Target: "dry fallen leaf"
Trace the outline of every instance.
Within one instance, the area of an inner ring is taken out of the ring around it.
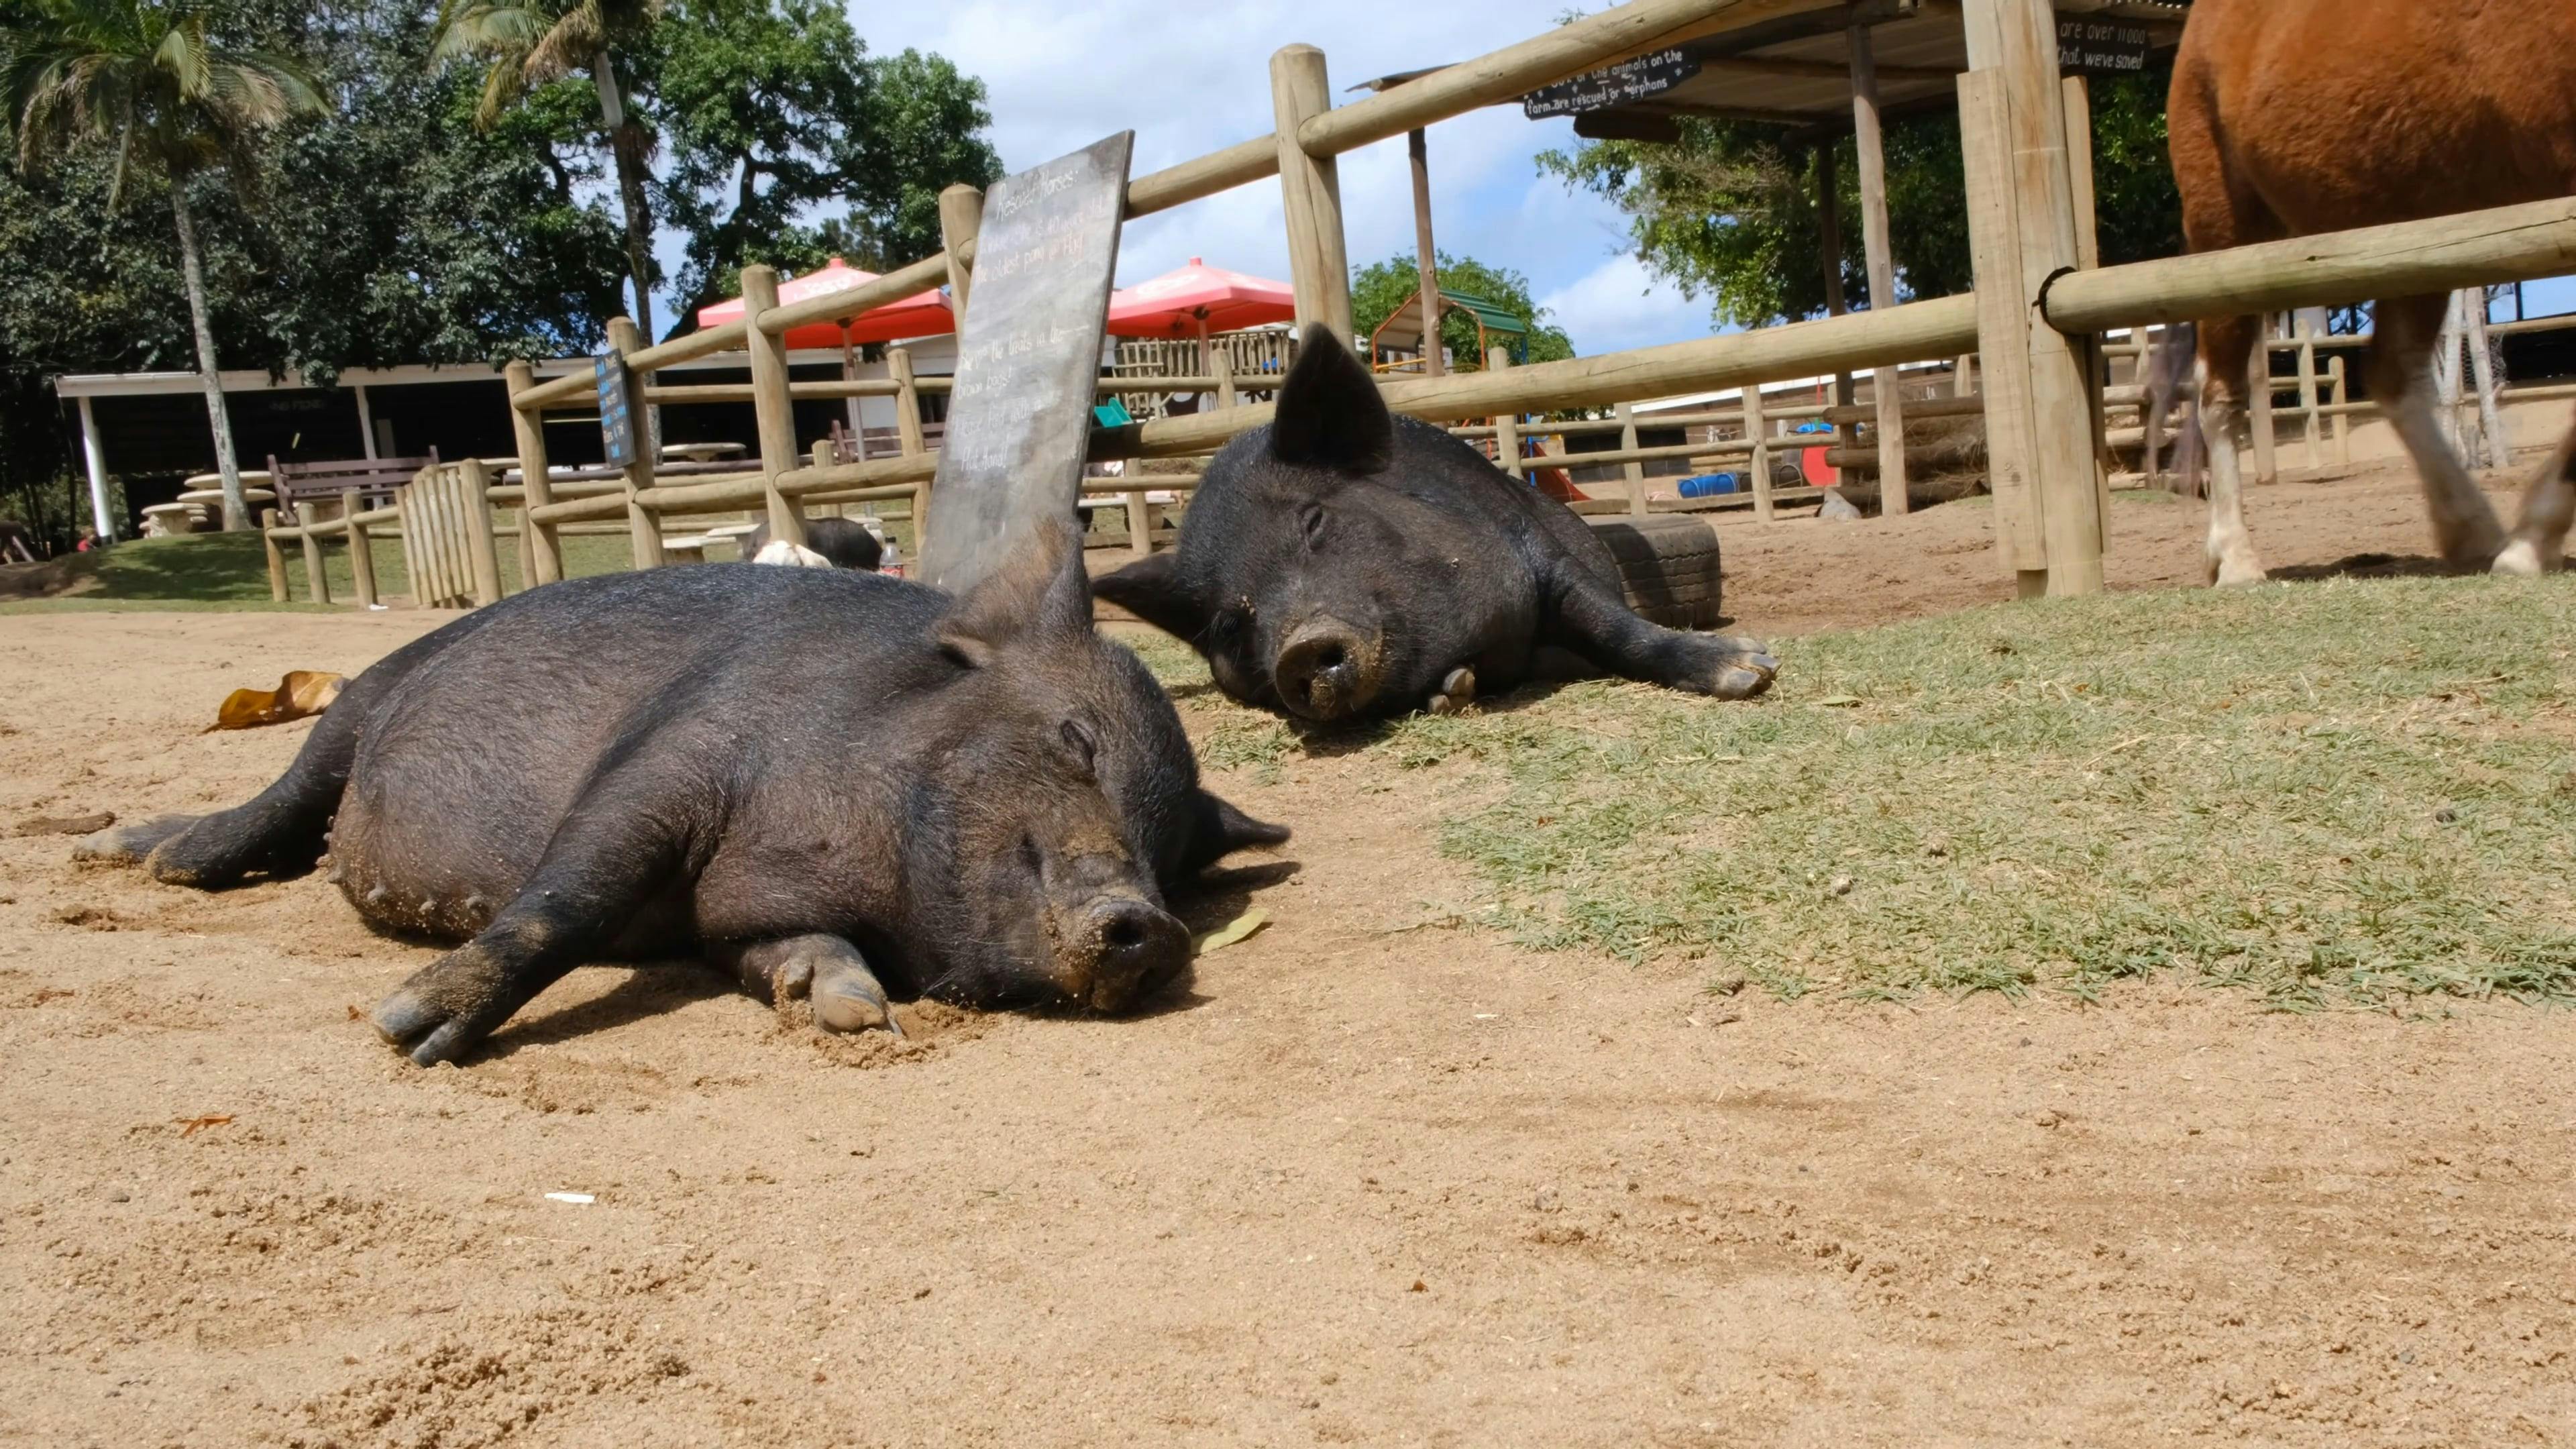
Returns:
[[[1859,697],[1846,694],[1838,694],[1825,697],[1816,702],[1821,707],[1856,707],[1864,703]]]
[[[21,821],[11,833],[19,837],[53,834],[91,834],[112,826],[117,818],[114,812],[99,812],[94,814],[62,817],[38,816]]]
[[[1266,911],[1254,908],[1218,929],[1197,937],[1193,943],[1193,955],[1204,955],[1242,941],[1255,933],[1268,923]]]
[[[235,1119],[229,1114],[211,1114],[192,1118],[178,1118],[172,1119],[183,1127],[182,1137],[193,1136],[198,1130],[231,1123]]]
[[[286,722],[322,713],[347,684],[345,676],[329,672],[299,670],[286,673],[275,690],[238,689],[220,704],[217,719],[208,731],[248,728]]]

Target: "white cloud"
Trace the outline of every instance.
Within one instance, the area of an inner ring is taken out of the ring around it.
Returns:
[[[1606,352],[1706,335],[1710,331],[1708,302],[1687,297],[1679,288],[1651,274],[1633,255],[1620,255],[1605,260],[1593,270],[1557,290],[1541,293],[1537,299],[1586,353]]]

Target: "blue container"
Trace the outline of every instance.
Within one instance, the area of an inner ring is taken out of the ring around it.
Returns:
[[[1792,428],[1792,434],[1807,434],[1830,433],[1835,431],[1834,426],[1819,420],[1810,420],[1799,424]]]
[[[1679,497],[1691,499],[1738,492],[1741,485],[1738,474],[1731,472],[1710,473],[1682,478],[1678,485]]]

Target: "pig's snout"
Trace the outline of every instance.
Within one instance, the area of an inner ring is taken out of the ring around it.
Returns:
[[[1104,1013],[1123,1012],[1172,979],[1187,965],[1191,955],[1188,931],[1176,917],[1140,898],[1112,895],[1096,900],[1079,916],[1075,944],[1081,989],[1074,993],[1088,1008]]]
[[[1273,666],[1273,681],[1285,706],[1299,715],[1321,721],[1343,718],[1365,707],[1378,691],[1377,642],[1338,618],[1316,618],[1298,627],[1284,643]]]

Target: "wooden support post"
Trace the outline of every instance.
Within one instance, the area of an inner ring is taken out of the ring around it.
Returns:
[[[2459,293],[2455,291],[2447,296],[2444,318],[2438,337],[2434,368],[2435,389],[2443,433],[2455,455],[2463,460],[2464,467],[2474,463],[2468,457],[2465,419],[2462,412],[2462,319]]]
[[[745,308],[746,332],[770,541],[801,545],[807,541],[800,507],[778,490],[779,478],[799,465],[784,337],[767,334],[760,326],[761,315],[778,306],[778,277],[774,268],[756,263],[740,273]]]
[[[1976,353],[1966,353],[1959,356],[1954,365],[1953,396],[1966,397],[1973,395],[1975,388]]]
[[[2510,467],[2511,443],[2500,414],[2495,358],[2488,343],[2486,291],[2483,287],[2472,287],[2458,293],[2466,326],[2464,330],[2481,429],[2485,437],[2486,465],[2493,470]]]
[[[1960,81],[1970,227],[1986,385],[1989,452],[2003,552],[2025,595],[2032,591],[2034,566],[2045,558],[2044,588],[2049,595],[2083,595],[2102,591],[2103,519],[2088,377],[2089,351],[2049,325],[2036,306],[2047,281],[2077,264],[2076,225],[2065,135],[2064,100],[2056,68],[2055,15],[2047,0],[1965,0],[1963,11],[1972,68]]]
[[[1313,46],[1292,45],[1275,52],[1270,62],[1274,109],[1297,327],[1322,325],[1346,346],[1353,345],[1350,281],[1335,157],[1309,155],[1296,138],[1302,124],[1332,110],[1325,55]]]
[[[1521,454],[1517,413],[1496,415],[1492,420],[1495,430],[1496,464],[1517,480],[1525,477]],[[1509,350],[1496,349],[1486,354],[1485,365],[1488,371],[1508,369],[1512,365]]]
[[[1872,309],[1882,311],[1896,306],[1877,77],[1869,26],[1857,24],[1847,29],[1865,260]],[[1882,515],[1897,516],[1909,511],[1903,414],[1898,368],[1890,366],[1876,369],[1873,380]]]
[[[478,607],[498,602],[504,596],[497,556],[494,513],[488,492],[491,484],[489,468],[478,458],[468,457],[456,466],[473,587],[473,600]]]
[[[514,403],[511,413],[523,486],[520,553],[527,588],[558,581],[563,577],[561,546],[554,525],[536,523],[531,512],[553,501],[541,412],[518,408]],[[512,397],[534,386],[533,366],[518,360],[506,365],[505,381]]]
[[[1427,159],[1427,139],[1425,129],[1417,127],[1408,133],[1408,153],[1411,165],[1416,228],[1418,292],[1423,315],[1424,339],[1424,376],[1436,378],[1445,374],[1440,337],[1441,303],[1437,283]]]
[[[1775,520],[1768,421],[1765,417],[1760,387],[1755,383],[1746,383],[1741,391],[1743,426],[1747,441],[1751,444],[1750,463],[1755,519],[1761,523],[1769,523]]]
[[[282,603],[290,600],[290,592],[283,550],[272,532],[280,525],[278,511],[272,508],[262,510],[261,521],[272,601]]]
[[[2347,401],[2344,357],[2338,354],[2329,360],[2326,374],[2330,387],[2330,400],[2335,409],[2332,421],[2335,462],[2339,465],[2350,465],[2349,415],[2344,411]]]
[[[2097,269],[2100,265],[2089,81],[2081,75],[2062,77],[2060,85],[2076,258],[2075,265],[2081,269]],[[2109,514],[2109,480],[2112,464],[2103,391],[2107,364],[2102,335],[2096,333],[2079,341],[2092,421],[2099,515],[2107,525]]]
[[[400,486],[395,493],[395,505],[398,511],[396,530],[403,565],[407,591],[416,607],[422,607],[422,598],[417,548],[415,542],[417,510],[415,499],[421,488],[421,483],[417,477],[413,482]],[[428,476],[436,476],[434,469]]]
[[[2251,385],[2249,416],[2253,440],[2255,481],[2259,484],[2270,484],[2278,481],[2278,469],[2270,343],[2274,335],[2274,318],[2268,312],[2258,319],[2257,342],[2250,359]]]
[[[1216,383],[1217,406],[1221,409],[1231,409],[1237,405],[1237,392],[1234,378],[1231,349],[1219,348],[1212,351],[1211,364]]]
[[[1150,555],[1152,551],[1150,514],[1151,509],[1146,490],[1139,488],[1123,489],[1126,523],[1129,533],[1129,552],[1139,558]]]
[[[1622,463],[1622,471],[1629,497],[1629,513],[1640,517],[1648,512],[1647,488],[1643,464],[1632,458]],[[1623,400],[1615,405],[1615,415],[1620,424],[1619,447],[1623,452],[1634,452],[1639,446],[1632,405]]]
[[[2303,467],[2313,470],[2323,466],[2322,435],[2314,327],[2311,319],[2304,310],[2293,316],[2294,335],[2300,340],[2296,355],[2299,404],[2303,418]]]
[[[972,267],[965,259],[979,231],[984,194],[977,188],[962,184],[944,188],[937,201],[943,249],[949,258],[952,311],[961,322],[968,306]]]
[[[925,437],[920,414],[919,394],[909,350],[898,346],[887,351],[888,370],[896,386],[894,400],[899,450],[903,456],[917,456],[925,450]]]
[[[301,523],[301,547],[309,591],[313,602],[326,604],[333,602],[319,541],[312,530],[315,525],[326,520],[324,516],[328,506],[318,499],[312,499],[298,509]]]
[[[639,570],[662,567],[666,562],[658,515],[635,500],[640,492],[653,487],[658,441],[651,412],[639,413],[635,419],[639,432],[635,460],[622,470],[626,492],[632,563]],[[620,316],[608,322],[608,339],[611,350],[621,357],[641,350],[645,344],[634,321]],[[639,394],[648,379],[641,375],[630,377],[630,386]]]
[[[342,518],[352,520],[346,525],[345,536],[349,550],[353,589],[358,604],[363,608],[373,608],[381,604],[373,566],[371,539],[365,524],[354,521],[363,510],[359,494],[354,490],[342,490],[341,497]]]

